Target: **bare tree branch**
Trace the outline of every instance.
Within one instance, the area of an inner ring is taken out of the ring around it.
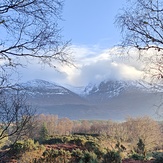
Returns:
[[[4,137],[9,137],[16,136],[15,139],[17,139],[17,137],[21,137],[22,135],[27,129],[26,127],[29,122],[30,124],[30,121],[34,115],[34,111],[31,107],[26,104],[26,100],[24,94],[25,93],[21,94],[19,90],[14,91],[10,89],[6,89],[2,92],[1,90],[0,103],[0,126],[0,140],[6,138]]]
[[[10,66],[15,65],[13,57],[29,57],[38,58],[44,63],[55,66],[56,62],[67,64],[72,64],[72,59],[68,53],[67,48],[70,42],[62,42],[61,30],[58,26],[58,20],[61,20],[61,13],[63,5],[63,1],[59,0],[13,0],[5,1],[7,0],[2,0],[0,4],[0,27],[4,32],[4,36],[0,38],[0,57],[4,59]]]
[[[141,61],[145,64],[144,71],[144,78],[152,84],[156,86],[157,84],[157,88],[156,91],[162,91],[163,85],[163,1],[161,0],[131,0],[129,6],[123,9],[121,13],[117,15],[116,21],[115,23],[120,27],[123,38],[122,42],[120,46],[125,50],[127,49],[130,54],[130,50],[134,48],[138,50]],[[162,113],[163,107],[162,102],[158,105],[158,111],[162,116]]]
[[[123,9],[121,14],[117,15],[116,22],[120,28],[123,36],[123,40],[121,46],[125,48],[128,47],[135,48],[139,50],[141,57],[139,58],[146,62],[145,73],[149,75],[154,83],[155,84],[159,83],[163,84],[163,66],[162,68],[163,62],[163,15],[163,2],[160,0],[153,1],[151,0],[148,1],[144,0],[132,0],[130,1],[131,5],[130,4],[128,8]]]

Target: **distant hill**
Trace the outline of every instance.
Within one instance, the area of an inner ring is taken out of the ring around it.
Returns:
[[[55,114],[61,117],[67,117],[71,119],[111,119],[120,121],[125,119],[128,116],[138,116],[147,115],[151,116],[156,117],[156,111],[155,111],[157,107],[155,105],[159,104],[161,100],[160,96],[162,93],[162,91],[156,92],[151,90],[149,85],[145,85],[144,83],[139,83],[135,81],[103,81],[97,84],[90,84],[83,89],[73,92],[78,89],[72,87],[66,88],[57,84],[46,81],[40,80],[34,80],[26,83],[20,84],[25,88],[28,95],[28,100],[31,104],[37,108],[37,113],[51,114]]]

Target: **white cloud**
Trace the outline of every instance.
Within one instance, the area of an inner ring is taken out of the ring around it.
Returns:
[[[46,80],[53,81],[60,84],[69,84],[77,86],[87,85],[90,82],[100,82],[100,81],[109,79],[113,80],[120,80],[139,79],[142,73],[141,70],[141,63],[135,60],[134,58],[129,60],[127,56],[120,58],[119,55],[120,52],[118,48],[114,48],[102,50],[97,48],[91,47],[88,48],[84,46],[79,47],[77,46],[72,46],[73,56],[74,56],[76,61],[75,62],[77,67],[69,67],[65,65],[57,67],[59,71],[46,65],[41,65],[36,61],[29,61],[32,63],[27,65],[27,68],[21,68],[18,70],[22,73],[21,74],[23,81],[34,79],[39,78],[37,79],[42,79]]]
[[[82,48],[76,48],[75,46],[75,53],[81,55],[76,55],[77,57],[77,61],[79,69],[71,71],[71,72],[68,76],[69,83],[73,84],[74,85],[85,85],[89,83],[90,82],[100,82],[100,81],[109,79],[112,80],[131,80],[140,79],[141,75],[142,75],[141,68],[141,62],[139,62],[133,58],[129,60],[127,55],[122,57],[120,57],[120,51],[117,47],[109,49],[106,49],[102,51],[97,50],[97,51],[91,50],[90,48],[88,49],[83,50],[83,46]]]
[[[63,83],[61,82],[63,81],[67,78],[67,74],[65,72],[61,72],[58,70],[54,68],[49,66],[50,65],[40,64],[38,60],[34,59],[36,60],[30,59],[32,60],[28,60],[28,63],[22,59],[21,60],[21,64],[22,62],[24,66],[25,64],[25,68],[23,65],[23,67],[19,67],[18,70],[20,77],[21,81],[24,82],[30,80],[39,79],[48,80],[46,81],[51,81],[59,83]]]

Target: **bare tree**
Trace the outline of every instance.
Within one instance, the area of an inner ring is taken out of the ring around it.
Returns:
[[[125,124],[128,136],[128,140],[135,148],[140,137],[142,139],[145,144],[147,150],[153,149],[154,147],[159,146],[159,145],[162,141],[161,136],[161,132],[160,127],[157,121],[156,121],[149,117],[145,116],[146,117],[140,117],[134,118],[128,117]]]
[[[22,60],[19,58],[32,58],[38,60],[39,62],[47,64],[55,68],[57,65],[57,63],[62,64],[73,64],[70,56],[67,52],[67,47],[69,42],[62,42],[61,30],[58,25],[60,19],[62,20],[61,16],[61,12],[63,7],[64,1],[60,0],[0,0],[0,29],[1,33],[0,42],[0,123],[2,128],[0,131],[0,140],[8,136],[16,139],[25,133],[26,129],[30,126],[29,123],[31,120],[31,116],[33,112],[30,106],[26,105],[24,95],[17,93],[17,89],[20,89],[14,84],[12,76],[13,72],[15,73],[16,69],[19,65],[23,66]]]
[[[28,105],[27,106],[24,94],[21,94],[20,91],[16,90],[15,91],[8,89],[2,89],[0,93],[0,140],[2,140],[6,138],[7,136],[11,141],[12,143],[16,142],[22,136],[28,135],[31,129],[31,125],[34,114],[34,110]]]
[[[0,45],[0,59],[3,60],[5,65],[9,66],[13,66],[20,65],[20,61],[15,59],[22,57],[29,57],[38,58],[42,62],[50,65],[55,66],[56,61],[63,63],[70,63],[71,61],[70,57],[65,51],[67,44],[62,42],[61,30],[58,26],[58,20],[61,19],[61,13],[63,5],[63,0],[1,0],[0,5],[0,28],[1,32]]]
[[[126,49],[133,49],[133,47],[138,50],[139,50],[141,59],[145,62],[146,62],[146,65],[145,72],[154,84],[160,84],[162,88],[163,80],[163,2],[160,0],[130,0],[129,3],[126,8],[125,7],[119,15],[118,13],[116,20],[116,24],[120,27],[122,34],[123,38],[121,46]]]
[[[160,91],[162,92],[163,86],[163,1],[161,0],[130,0],[129,3],[126,8],[122,9],[122,11],[118,16],[117,14],[116,23],[120,28],[122,33],[123,39],[121,44],[122,48],[126,50],[130,53],[130,49],[136,53],[138,52],[141,60],[145,66],[144,67],[144,79],[152,84],[155,89],[155,90]],[[162,102],[159,105],[157,110],[158,114],[162,116],[162,112],[163,108]],[[162,97],[161,96],[161,101],[162,101]]]

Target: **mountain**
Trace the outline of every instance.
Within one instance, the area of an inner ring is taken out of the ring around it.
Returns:
[[[130,81],[106,81],[95,85],[85,90],[87,93],[87,99],[94,104],[99,108],[110,117],[114,119],[122,119],[128,116],[136,116],[147,115],[155,117],[156,115],[156,109],[157,109],[156,105],[160,104],[161,100],[161,95],[163,91],[157,92],[153,91],[150,87],[149,85],[143,83]]]
[[[150,86],[146,84],[134,81],[103,81],[97,84],[90,84],[84,88],[78,88],[70,87],[66,88],[57,84],[46,81],[40,80],[34,80],[26,83],[20,84],[26,89],[28,100],[32,105],[36,107],[39,113],[52,114],[56,114],[60,117],[67,117],[73,119],[103,119],[124,120],[125,117],[130,116],[134,116],[149,115],[155,117],[155,112],[156,107],[153,105],[159,104],[160,96],[162,93],[161,91],[156,93],[150,89]]]
[[[86,87],[84,91],[86,95],[96,101],[97,99],[97,101],[101,100],[99,101],[104,101],[108,99],[112,98],[119,95],[121,93],[128,87],[135,87],[135,85],[131,85],[131,83],[124,82],[120,81],[102,81],[101,83],[97,84],[94,85],[90,84]]]
[[[30,102],[34,103],[32,104],[37,104],[37,106],[48,105],[57,105],[71,103],[71,104],[82,103],[83,101],[83,100],[80,96],[66,88],[55,83],[52,83],[47,81],[36,79],[37,80],[28,81],[27,83],[23,83],[21,84],[26,91]]]

